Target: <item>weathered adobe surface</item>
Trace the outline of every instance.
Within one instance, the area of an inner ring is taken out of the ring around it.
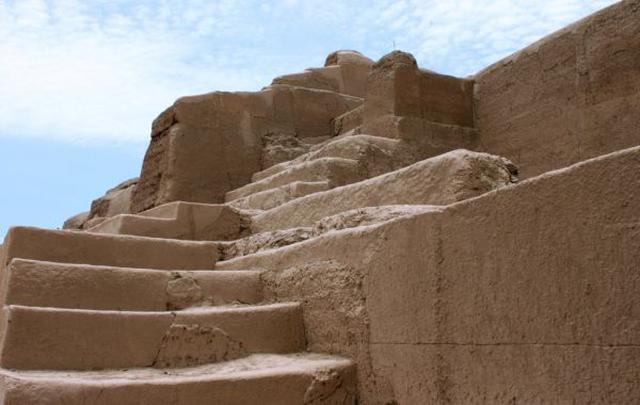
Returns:
[[[253,216],[251,228],[255,232],[283,229],[299,226],[309,226],[323,218],[356,208],[396,204],[425,204],[446,205],[481,194],[490,190],[512,184],[517,181],[512,164],[504,158],[486,154],[461,150],[457,150],[413,164],[401,169],[360,182],[298,198]]]
[[[326,217],[316,222],[311,226],[298,227],[257,233],[245,238],[228,243],[220,244],[220,260],[229,260],[233,258],[247,255],[266,250],[282,247],[310,239],[331,231],[375,224],[424,211],[437,210],[439,206],[417,205],[387,205],[381,206],[359,208],[342,212],[338,214]]]
[[[474,75],[475,83],[476,126],[480,134],[480,146],[483,150],[510,158],[520,168],[524,177],[529,177],[606,153],[637,145],[640,125],[640,20],[640,0],[626,0],[618,3],[543,39]]]
[[[362,99],[332,92],[280,85],[274,85],[258,93],[217,93],[180,99],[155,121],[151,144],[145,158],[140,183],[133,196],[131,209],[134,213],[168,202],[178,200],[213,203],[223,202],[225,193],[249,182],[253,173],[263,169],[263,142],[267,142],[285,137],[297,138],[301,141],[330,135],[332,118],[360,104]],[[266,159],[270,165],[274,163],[274,159]]]
[[[87,230],[91,232],[148,236],[163,238],[190,240],[203,240],[218,241],[231,240],[248,235],[250,231],[250,216],[248,212],[240,211],[231,206],[193,203],[173,202],[144,212],[140,215],[121,214],[103,221],[99,224]]]
[[[95,200],[91,204],[90,211],[78,214],[68,219],[63,225],[63,229],[88,229],[104,221],[106,218],[121,214],[126,214],[130,213],[130,206],[133,193],[138,183],[139,178],[133,178],[119,184],[106,192],[105,195]]]
[[[399,51],[394,51],[379,60],[374,66],[367,80],[367,91],[363,114],[364,123],[363,132],[374,135],[398,137],[417,135],[403,126],[421,126],[424,122],[465,127],[473,127],[473,81],[457,78],[419,69],[416,60],[412,55]]]
[[[405,53],[395,52],[384,57],[376,64],[354,52],[338,52],[336,56],[329,55],[329,63],[337,58],[339,64],[322,68],[345,73],[349,83],[362,82],[360,91],[350,91],[343,86],[318,89],[314,80],[307,80],[306,73],[295,81],[289,77],[276,79],[272,85],[257,93],[217,93],[180,99],[154,121],[151,144],[147,152],[139,185],[134,192],[131,211],[135,213],[169,201],[179,200],[214,203],[224,202],[224,194],[249,182],[254,173],[315,149],[312,144],[342,133],[344,127],[370,129],[373,135],[401,139],[414,153],[416,161],[459,147],[472,147],[475,135],[472,120],[471,82],[420,70],[411,56]],[[376,130],[379,117],[385,117],[385,126],[393,130]],[[419,96],[413,99],[406,99],[407,89],[417,89]],[[363,99],[354,95],[364,96],[363,113],[343,114],[362,106]],[[408,57],[413,62],[409,67],[403,63]]]
[[[640,403],[636,270],[640,261],[638,239],[640,148],[624,150],[539,176],[514,186],[515,165],[507,159],[468,150],[498,151],[515,160],[526,177],[640,142],[633,112],[637,112],[638,0],[617,4],[470,78],[458,79],[419,69],[412,55],[395,51],[374,64],[352,51],[328,56],[326,67],[280,78],[259,93],[218,93],[180,99],[154,122],[152,139],[134,201],[139,210],[178,199],[226,203],[252,216],[251,235],[232,242],[184,242],[145,238],[16,229],[3,250],[6,257],[87,263],[105,270],[117,266],[190,271],[203,268],[230,270],[260,269],[266,303],[297,302],[303,313],[306,350],[340,354],[355,360],[358,371],[358,401],[365,404],[462,403]],[[190,365],[248,355],[234,343],[251,336],[236,337],[201,320],[209,315],[182,313],[189,323],[170,322],[171,312],[149,318],[161,325],[151,334],[155,344],[145,345],[143,361]],[[24,362],[88,361],[72,356],[73,344],[62,345],[68,356],[45,356],[42,344],[33,354],[24,350],[25,319],[41,319],[39,335],[68,342],[63,332],[49,333],[55,317],[69,313],[25,309],[19,303],[1,316],[14,321],[7,361]],[[291,390],[295,402],[355,402],[352,371],[335,366],[337,378],[314,371]],[[172,305],[177,309],[208,303],[194,295],[196,281],[184,276],[174,284]],[[17,402],[46,389],[63,392],[65,384],[43,384],[5,372],[6,386],[27,380],[34,388],[10,390]],[[331,181],[338,161],[356,168],[341,182]],[[253,380],[253,388],[241,387],[256,402],[270,390]],[[102,388],[83,379],[88,399]],[[86,358],[108,362],[85,345]],[[209,348],[194,336],[200,333],[216,344]],[[189,389],[188,381],[178,377],[176,390]],[[357,77],[344,81],[350,63]],[[114,343],[126,340],[124,335],[111,331]],[[117,351],[113,357],[123,365],[128,359]],[[226,381],[222,389],[238,388],[235,382]],[[106,397],[117,398],[109,382]],[[114,315],[113,323],[125,325],[123,318]],[[156,398],[147,390],[137,397]],[[99,322],[87,334],[100,332]],[[294,322],[286,333],[300,329]]]
[[[5,404],[34,404],[85,403],[100,404],[125,403],[189,404],[207,402],[235,404],[257,403],[274,404],[354,404],[356,399],[354,366],[351,361],[343,358],[302,353],[306,346],[300,303],[264,303],[262,282],[257,272],[215,272],[203,270],[212,267],[218,258],[217,243],[182,241],[12,227],[5,241],[2,252],[2,298],[5,306],[0,315],[3,336],[0,359],[0,392]],[[223,305],[241,300],[243,305]]]
[[[314,354],[278,355],[262,354],[224,363],[212,364],[192,368],[186,377],[181,369],[133,369],[121,371],[66,372],[66,381],[55,380],[55,375],[49,372],[37,371],[23,372],[7,371],[1,377],[5,405],[43,404],[50,405],[77,403],[97,405],[179,404],[190,405],[202,403],[211,403],[235,405],[254,404],[268,405],[299,404],[320,405],[355,404],[355,394],[352,383],[356,378],[355,373],[348,361],[331,356]],[[66,389],[70,380],[75,385],[72,390]],[[130,381],[145,381],[132,386]]]
[[[272,85],[256,93],[218,93],[182,98],[157,117],[152,126],[151,142],[146,154],[140,179],[135,187],[128,188],[129,209],[118,211],[98,208],[106,206],[98,199],[86,225],[82,224],[83,216],[69,221],[66,226],[88,228],[95,226],[105,217],[128,212],[137,213],[171,201],[222,203],[227,193],[250,182],[255,173],[279,170],[295,164],[326,158],[348,157],[362,166],[362,176],[358,175],[348,182],[365,177],[372,177],[457,148],[474,149],[477,135],[470,120],[473,115],[470,81],[440,75],[419,69],[412,56],[402,52],[393,52],[374,63],[358,53],[341,51],[328,56],[326,69],[344,76],[344,83],[357,83],[357,91],[345,84],[330,89],[318,88],[315,81],[306,79],[306,73],[291,82],[288,76],[274,80]],[[364,131],[372,135],[354,136]]]
[[[309,349],[344,354],[356,360],[362,403],[457,403],[635,403],[639,401],[640,331],[635,320],[640,312],[636,271],[640,262],[640,208],[636,196],[640,191],[640,146],[591,160],[440,209],[420,211],[388,222],[330,232],[302,243],[216,263],[219,270],[261,267],[267,270],[262,276],[274,300],[294,299],[303,303]]]
[[[135,213],[172,200],[220,202],[227,191],[249,182],[251,174],[303,154],[330,136],[361,133],[404,140],[421,155],[416,161],[460,147],[492,153],[510,158],[520,169],[524,178],[637,143],[639,78],[638,19],[640,4],[637,0],[621,2],[558,32],[466,79],[458,79],[419,69],[412,56],[397,51],[374,63],[356,52],[338,52],[329,56],[325,67],[276,79],[273,85],[258,93],[216,93],[200,97],[200,103],[178,102],[154,122],[150,147],[145,158],[142,179],[129,210]],[[365,97],[357,109],[351,104],[338,113],[328,93]],[[182,125],[179,132],[169,136],[169,130],[176,122],[175,109],[179,104],[193,125]],[[276,88],[293,86],[298,89],[307,88],[304,96],[282,95]],[[264,96],[284,112],[273,117],[269,115]],[[211,105],[231,118],[226,120],[206,111],[202,104]],[[330,86],[317,86],[317,75],[334,80]],[[209,150],[212,157],[205,162],[197,158],[199,150]],[[76,227],[86,219],[80,214],[67,225]],[[357,82],[360,90],[346,89],[345,83]],[[238,147],[243,150],[241,160],[234,152]],[[306,105],[305,111],[298,111],[294,106]],[[238,169],[238,161],[247,162]]]
[[[354,52],[339,52],[328,58],[328,66],[298,75],[285,76],[275,79],[272,85],[257,93],[212,93],[207,95],[182,98],[157,118],[152,127],[152,141],[145,158],[139,186],[134,195],[131,207],[132,212],[139,212],[165,202],[179,200],[214,203],[223,202],[225,193],[249,182],[253,173],[285,160],[289,160],[307,151],[311,145],[333,135],[332,119],[362,104],[363,87],[372,61]],[[320,85],[319,77],[336,85]]]
[[[360,53],[352,50],[347,51],[343,50],[334,52],[328,55],[323,68],[314,68],[308,69],[304,72],[277,77],[273,80],[272,84],[287,84],[301,87],[322,89],[350,95],[358,97],[364,97],[366,86],[366,79],[373,61]]]
[[[462,150],[457,150],[425,160],[395,171],[345,186],[331,189],[328,181],[322,182],[323,188],[317,189],[314,183],[305,183],[298,181],[250,195],[223,205],[177,202],[169,203],[137,215],[117,215],[88,230],[93,233],[121,234],[191,240],[234,241],[221,244],[221,256],[227,258],[298,242],[317,235],[310,228],[324,219],[341,213],[360,209],[376,211],[374,207],[389,205],[423,204],[445,205],[473,197],[494,189],[511,185],[517,181],[517,171],[511,162],[503,158],[487,154]]]

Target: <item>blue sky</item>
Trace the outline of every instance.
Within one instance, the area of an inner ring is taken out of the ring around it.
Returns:
[[[0,236],[14,223],[56,228],[72,214],[88,209],[91,200],[121,181],[138,175],[153,118],[179,96],[219,90],[259,90],[276,76],[322,65],[327,54],[336,49],[357,49],[375,60],[395,48],[412,52],[422,67],[459,76],[471,74],[554,31],[616,1],[608,0],[341,0],[218,0],[148,1],[118,0],[0,0],[0,179],[3,191],[0,197]]]

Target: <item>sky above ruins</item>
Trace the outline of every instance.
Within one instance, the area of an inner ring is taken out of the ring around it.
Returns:
[[[375,60],[395,48],[414,53],[421,67],[461,77],[471,74],[550,33],[616,1],[608,0],[396,0],[281,0],[267,1],[245,0],[0,0],[0,152],[0,175],[5,191],[0,199],[0,235],[10,223],[30,223],[55,227],[63,218],[88,207],[90,200],[121,180],[138,175],[152,119],[178,96],[218,90],[256,90],[268,84],[274,76],[322,65],[327,54],[336,49],[357,49]],[[47,202],[50,206],[47,212],[35,210]]]

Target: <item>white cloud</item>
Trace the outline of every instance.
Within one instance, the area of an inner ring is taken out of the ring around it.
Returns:
[[[383,2],[376,3],[374,7],[370,8],[364,18],[381,26],[391,27],[389,34],[393,36],[398,48],[411,50],[422,66],[438,71],[445,71],[451,74],[463,76],[471,74],[485,66],[578,19],[615,2],[614,0],[540,0],[535,2],[528,0],[498,0],[490,1],[468,0],[438,1],[409,0],[402,3],[402,8],[388,6]]]
[[[203,49],[200,42],[205,38],[218,39],[211,32],[217,29],[229,30],[225,17],[229,11],[223,2],[204,2],[179,10],[166,3],[154,11],[144,6],[120,9],[116,6],[103,15],[90,10],[84,2],[66,0],[52,1],[48,7],[43,1],[20,1],[0,5],[0,23],[1,31],[0,52],[3,60],[0,64],[0,128],[3,135],[44,136],[75,140],[135,140],[147,138],[150,120],[176,98],[182,95],[213,90],[256,89],[269,80],[251,69],[240,68],[231,61],[247,59],[240,50],[220,55],[215,51],[230,51],[224,46]],[[198,17],[204,9],[206,17]]]
[[[0,136],[41,136],[72,141],[138,141],[147,139],[150,121],[178,96],[215,90],[255,90],[268,83],[276,75],[320,64],[329,51],[340,48],[358,49],[376,59],[396,47],[413,53],[423,67],[458,75],[470,74],[558,28],[614,1],[608,0],[497,0],[489,2],[480,0],[439,1],[409,0],[362,0],[346,2],[336,0],[274,1],[240,0],[187,0],[178,2],[169,0],[98,0],[91,2],[76,0],[0,0]]]

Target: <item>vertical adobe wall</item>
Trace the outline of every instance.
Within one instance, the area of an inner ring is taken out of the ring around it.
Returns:
[[[255,128],[254,116],[265,116],[269,101],[262,93],[213,93],[205,95],[181,98],[154,121],[151,142],[146,154],[139,183],[132,198],[131,211],[136,213],[167,202],[180,200],[195,202],[217,203],[223,201],[225,192],[248,182],[252,173],[260,170],[261,140]]]
[[[603,154],[640,144],[640,0],[629,0],[616,4],[572,25],[485,69],[476,75],[476,126],[479,131],[482,150],[510,158],[520,169],[523,177],[533,176]]]
[[[382,256],[370,260],[366,283],[372,357],[375,375],[390,378],[398,404],[447,403],[533,404],[640,403],[640,272],[640,203],[636,197],[640,191],[640,147],[620,151],[449,207],[441,212],[429,213],[390,224],[381,238],[390,241]]]
[[[428,135],[428,131],[419,130],[407,131],[400,121],[418,121],[447,126],[473,127],[473,103],[472,99],[473,81],[435,73],[419,69],[416,60],[411,54],[399,51],[393,51],[383,57],[373,65],[371,72],[368,76],[363,115],[363,132],[372,135],[408,139]]]
[[[420,69],[415,59],[411,54],[399,51],[392,51],[374,64],[367,78],[366,91],[362,113],[362,132],[369,135],[392,138],[408,143],[419,160],[442,154],[454,149],[462,148],[476,150],[477,132],[474,128],[473,101],[473,92],[474,84],[472,80],[458,78]]]
[[[341,354],[353,358],[357,364],[361,404],[376,404],[455,404],[477,403],[500,404],[633,404],[640,403],[640,199],[640,147],[617,152],[435,211],[412,216],[381,224],[328,233],[301,243],[217,263],[216,269],[263,268],[265,284],[276,300],[303,302],[309,350]]]
[[[132,199],[131,212],[136,213],[172,201],[183,201],[207,203],[222,203],[227,192],[250,182],[252,174],[265,168],[263,164],[264,137],[272,134],[300,139],[328,136],[333,132],[332,118],[361,105],[362,99],[334,92],[284,85],[274,85],[257,92],[220,92],[180,98],[154,121],[150,146],[146,153],[139,182]]]

